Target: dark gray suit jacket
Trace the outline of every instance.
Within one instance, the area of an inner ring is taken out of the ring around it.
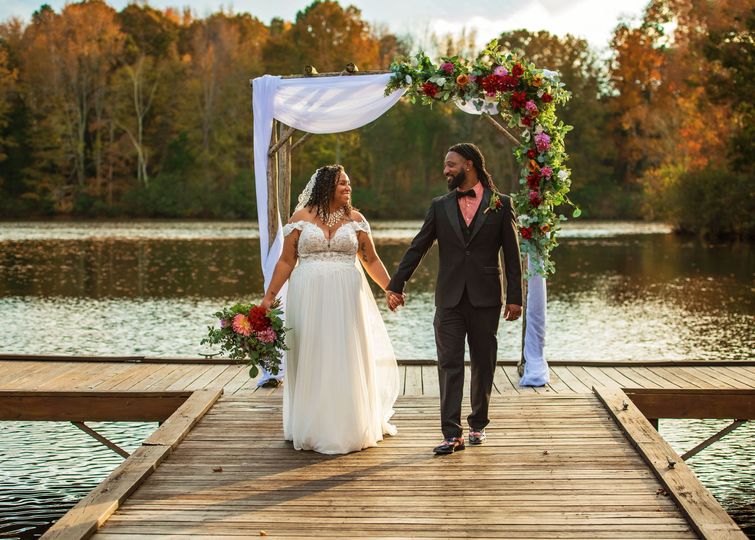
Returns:
[[[468,242],[464,238],[459,218],[457,197],[455,191],[434,199],[431,204],[422,227],[401,261],[388,286],[389,290],[401,293],[422,259],[437,238],[439,249],[439,272],[436,285],[435,306],[447,308],[454,307],[459,303],[465,288],[472,305],[476,307],[489,307],[500,306],[504,303],[522,305],[521,267],[516,219],[511,197],[499,194],[503,206],[495,211],[483,212],[490,204],[491,191],[486,188]],[[499,253],[502,248],[506,280],[506,294],[503,298],[502,274]]]

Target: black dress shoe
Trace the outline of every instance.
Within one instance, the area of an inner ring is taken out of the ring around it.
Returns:
[[[455,452],[460,451],[465,449],[464,438],[462,437],[455,438],[446,439],[439,445],[434,448],[433,451],[435,454],[440,455],[451,454]]]
[[[474,445],[480,445],[484,443],[486,439],[485,429],[478,430],[474,430],[470,428],[468,435],[469,444]]]

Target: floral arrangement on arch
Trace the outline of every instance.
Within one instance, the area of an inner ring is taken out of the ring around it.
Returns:
[[[253,379],[258,375],[260,366],[275,376],[279,372],[282,359],[282,352],[288,348],[285,343],[286,329],[281,318],[280,301],[276,299],[270,310],[253,304],[236,304],[213,314],[219,321],[219,328],[208,326],[208,336],[202,340],[200,344],[220,345],[220,353],[227,353],[231,359],[246,360],[250,367],[250,375]]]
[[[436,102],[456,102],[463,110],[473,106],[477,112],[494,116],[500,114],[522,143],[514,148],[514,156],[521,168],[519,182],[522,188],[512,196],[518,217],[522,256],[530,256],[541,261],[538,272],[545,277],[556,270],[549,253],[557,246],[557,234],[566,216],[556,214],[555,209],[558,205],[568,204],[574,207],[573,217],[578,217],[581,212],[567,197],[571,183],[564,143],[564,135],[573,128],[557,118],[556,107],[567,102],[572,95],[564,87],[557,72],[544,69],[538,69],[519,55],[501,52],[497,40],[492,40],[474,60],[457,57],[442,57],[440,64],[434,64],[426,54],[421,52],[411,59],[403,58],[393,62],[390,69],[393,74],[386,88],[386,96],[399,88],[407,88],[406,96],[413,103],[419,99],[421,103],[431,105]]]

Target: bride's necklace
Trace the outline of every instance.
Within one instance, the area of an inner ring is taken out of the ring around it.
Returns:
[[[342,207],[337,210],[329,214],[322,220],[325,225],[330,229],[337,224],[343,219],[345,215],[345,211]]]

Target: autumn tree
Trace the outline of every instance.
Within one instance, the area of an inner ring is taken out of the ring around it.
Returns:
[[[98,186],[102,177],[103,151],[103,127],[107,116],[111,114],[108,106],[111,76],[123,46],[123,36],[115,20],[115,12],[103,2],[93,1],[67,5],[59,15],[46,6],[36,12],[24,36],[24,49],[21,54],[22,74],[25,95],[35,116],[33,139],[41,168],[37,173],[43,175],[53,174],[60,175],[56,186],[51,186],[59,204],[69,191],[67,178],[72,178],[74,186],[80,190],[84,188],[88,177],[94,176],[94,185]]]
[[[135,170],[137,180],[141,185],[148,186],[150,177],[150,159],[154,150],[145,138],[151,120],[159,115],[165,118],[171,106],[172,89],[167,86],[175,79],[178,59],[177,48],[179,30],[176,22],[165,14],[148,6],[130,4],[119,13],[117,17],[121,29],[126,37],[122,66],[117,80],[120,102],[116,123],[119,129],[125,132],[136,156]],[[157,112],[155,106],[158,102],[162,110]]]
[[[343,70],[347,63],[354,63],[362,70],[383,69],[387,67],[380,64],[381,58],[381,41],[374,33],[368,23],[362,20],[360,10],[353,6],[343,7],[336,1],[316,1],[297,14],[295,22],[289,26],[278,23],[275,31],[271,32],[271,39],[265,48],[264,57],[266,68],[273,73],[301,73],[305,65],[313,65],[321,72]]]

